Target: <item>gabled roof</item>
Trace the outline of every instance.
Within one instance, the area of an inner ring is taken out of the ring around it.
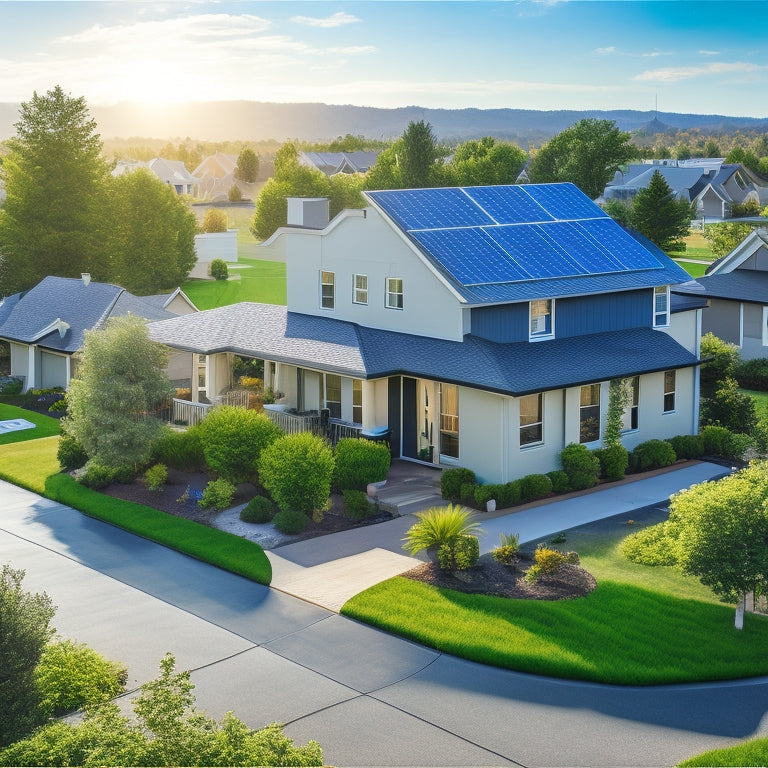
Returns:
[[[45,348],[72,354],[82,346],[86,331],[101,327],[108,319],[130,313],[149,320],[167,319],[175,315],[140,297],[135,296],[119,286],[96,282],[87,283],[81,279],[48,276],[29,291],[6,298],[0,308],[0,338],[27,344],[35,344]]]
[[[571,183],[394,190],[363,192],[371,202],[453,286],[468,304],[485,304],[600,293],[680,283],[690,279],[689,275],[657,248],[627,232]]]
[[[148,162],[148,167],[164,182],[172,184],[192,184],[196,183],[200,180],[191,174],[186,168],[183,162],[168,160],[164,158],[154,158]]]
[[[672,289],[677,293],[706,298],[714,298],[768,305],[768,272],[756,270],[734,270],[734,271],[705,276],[697,278],[695,283],[679,286]]]
[[[339,173],[365,173],[374,165],[379,154],[379,151],[356,151],[354,152],[299,152],[299,163],[320,170],[325,174],[329,176]]]
[[[370,328],[344,321],[290,312],[283,306],[243,303],[149,324],[149,337],[175,348],[209,355],[225,351],[366,379],[381,378],[390,375],[407,375],[458,384],[509,395],[519,395],[695,365],[700,361],[667,334],[646,327],[535,343],[497,343],[469,335],[462,341],[451,341]]]

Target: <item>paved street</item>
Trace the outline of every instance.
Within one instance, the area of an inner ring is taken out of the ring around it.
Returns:
[[[559,681],[498,670],[456,659],[362,626],[325,609],[217,569],[4,483],[0,483],[0,560],[26,570],[25,588],[48,591],[58,608],[54,623],[59,631],[129,665],[129,685],[134,687],[156,675],[160,658],[167,650],[175,653],[179,667],[192,669],[198,705],[217,717],[230,709],[254,728],[273,721],[286,723],[286,732],[300,743],[314,737],[323,747],[326,764],[344,766],[666,766],[695,753],[768,731],[768,679],[723,684],[632,689]]]

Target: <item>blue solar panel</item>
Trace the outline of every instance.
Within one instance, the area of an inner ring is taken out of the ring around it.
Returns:
[[[531,274],[509,256],[498,244],[493,241],[479,228],[463,228],[452,230],[431,230],[411,233],[412,237],[460,283],[464,285],[517,281],[531,279]]]
[[[556,243],[545,235],[543,230],[547,225],[526,224],[522,225],[496,226],[485,230],[504,250],[534,278],[547,278],[572,276],[588,274],[587,270],[583,267]]]
[[[588,235],[582,227],[580,222],[561,222],[542,225],[541,229],[547,237],[566,251],[574,261],[582,266],[588,273],[595,274],[611,273],[625,270],[626,268],[622,261],[592,237]]]
[[[585,221],[580,222],[576,225],[581,229],[603,249],[619,262],[624,270],[658,269],[662,266],[655,255],[640,243],[611,219],[607,218],[603,220]]]
[[[493,220],[474,203],[467,196],[460,188],[389,190],[367,193],[376,202],[406,231],[426,229],[439,229],[487,224],[492,224]]]
[[[590,218],[608,218],[606,213],[573,184],[554,184],[528,185],[524,187],[531,197],[556,219],[561,220],[570,220]]]
[[[527,192],[525,186],[515,185],[506,185],[502,186],[490,186],[465,188],[465,192],[475,201],[499,224],[527,223],[547,221],[552,221],[554,217],[547,213],[542,206],[535,202]]]

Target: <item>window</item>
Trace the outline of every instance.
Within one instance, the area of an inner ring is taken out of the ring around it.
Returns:
[[[669,308],[670,304],[669,295],[669,286],[658,286],[654,288],[654,327],[661,327],[669,325]]]
[[[440,384],[440,455],[459,459],[458,385]]]
[[[362,424],[363,419],[362,412],[362,381],[358,379],[352,379],[352,421],[357,424]]]
[[[321,289],[321,308],[328,309],[334,309],[335,303],[335,274],[332,272],[321,271],[320,275]]]
[[[388,308],[399,309],[403,309],[403,280],[400,278],[386,278],[386,287],[385,306]]]
[[[332,418],[341,419],[341,376],[338,375],[326,374],[324,378],[325,380],[324,407],[329,410],[329,416]]]
[[[353,277],[353,303],[362,304],[368,304],[368,279],[367,275],[358,275],[356,273]]]
[[[542,393],[524,396],[519,399],[520,413],[520,445],[525,446],[543,442],[543,422]]]
[[[554,335],[553,318],[553,300],[547,299],[545,300],[534,300],[529,303],[529,312],[530,320],[529,335],[530,339],[549,338]]]
[[[580,443],[587,443],[599,440],[600,436],[600,393],[601,389],[600,384],[583,385],[580,389]]]
[[[665,372],[664,373],[664,413],[675,411],[676,370],[670,370]]]
[[[625,392],[626,404],[622,420],[622,425],[623,431],[638,430],[639,418],[638,420],[639,402],[639,377],[635,376],[622,382]]]
[[[762,346],[768,346],[768,306],[763,306],[762,311]]]

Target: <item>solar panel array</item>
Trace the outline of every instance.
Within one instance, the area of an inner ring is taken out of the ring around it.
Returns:
[[[574,185],[566,184],[506,185],[480,187],[392,190],[367,193],[412,239],[461,285],[467,286],[600,275],[663,268],[657,257],[625,231]]]

